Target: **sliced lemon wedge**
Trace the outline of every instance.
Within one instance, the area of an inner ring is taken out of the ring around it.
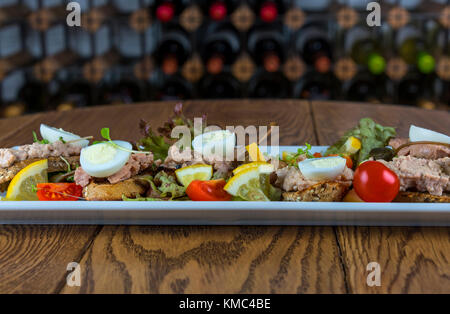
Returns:
[[[16,175],[11,182],[7,190],[6,198],[7,200],[22,201],[29,201],[38,200],[35,188],[38,183],[48,183],[48,176],[47,172],[48,168],[48,164],[47,159],[43,159],[35,162],[29,165],[16,174]]]
[[[361,148],[361,141],[357,138],[353,136],[350,136],[346,141],[344,145],[345,149],[345,150],[348,154],[352,155],[359,151]]]
[[[244,164],[233,170],[233,174],[236,175],[242,171],[252,168],[256,168],[258,169],[260,173],[270,173],[274,171],[274,166],[271,164],[266,162],[258,161],[257,162],[253,162]]]
[[[213,169],[211,165],[201,164],[195,164],[197,165],[186,166],[188,167],[181,168],[175,171],[176,176],[179,182],[186,188],[193,180],[200,180],[205,181],[211,179],[213,173]]]
[[[224,187],[224,191],[225,190],[229,193],[234,196],[237,196],[240,188],[245,185],[248,185],[251,180],[259,180],[259,177],[260,173],[258,168],[256,167],[251,167],[249,168],[241,171],[237,174],[232,177]]]
[[[256,143],[253,143],[247,146],[246,147],[247,152],[248,150],[250,160],[256,162],[260,161],[265,162],[266,160],[264,156]]]

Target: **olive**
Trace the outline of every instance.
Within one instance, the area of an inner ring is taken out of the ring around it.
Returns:
[[[381,159],[386,161],[390,161],[394,158],[395,154],[395,153],[391,148],[385,147],[381,147],[379,148],[375,148],[370,151],[369,156],[370,157],[371,157],[375,160],[379,160]]]

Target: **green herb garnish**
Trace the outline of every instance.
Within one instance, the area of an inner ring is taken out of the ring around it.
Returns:
[[[102,127],[101,132],[102,137],[106,139],[107,141],[102,143],[107,143],[111,145],[117,149],[121,149],[120,150],[132,153],[138,153],[149,154],[153,152],[147,151],[140,151],[127,149],[113,142],[110,136],[110,132],[109,128],[103,128]]]
[[[35,131],[32,131],[33,136],[33,140],[35,143],[44,144],[48,144],[51,143],[47,140],[46,139],[38,140],[37,135]]]
[[[60,160],[61,159],[66,163],[67,167],[67,172],[71,172],[72,171],[71,168],[70,164],[64,157],[60,156]]]
[[[306,155],[307,158],[314,158],[314,155],[309,151],[313,148],[312,147],[309,143],[305,143],[306,148],[305,149],[301,148],[298,148],[297,152],[288,154],[287,155],[284,159],[284,161],[288,163],[288,165],[297,167],[298,166],[297,159],[302,155]]]

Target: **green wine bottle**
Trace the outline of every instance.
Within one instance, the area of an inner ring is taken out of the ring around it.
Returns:
[[[416,65],[420,72],[424,74],[429,74],[433,72],[435,68],[435,58],[430,53],[426,42],[422,36],[420,31],[412,25],[409,25],[401,29],[400,29],[397,35],[396,43],[399,55],[403,58],[405,62],[412,65]]]
[[[356,63],[367,66],[368,70],[373,74],[377,75],[382,74],[385,70],[386,62],[381,52],[381,48],[377,40],[376,35],[371,33],[368,29],[362,26],[358,26],[351,29],[347,34],[345,41],[345,48]]]

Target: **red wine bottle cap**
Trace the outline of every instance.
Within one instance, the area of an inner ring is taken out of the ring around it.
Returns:
[[[162,22],[169,22],[174,17],[175,13],[175,9],[173,4],[171,3],[169,3],[165,2],[167,3],[162,3],[156,10],[156,17]]]
[[[176,57],[172,55],[168,55],[170,56],[165,57],[162,63],[161,68],[164,73],[168,75],[171,75],[177,72],[178,68],[178,61]]]
[[[279,56],[274,53],[270,53],[266,55],[263,60],[263,65],[264,69],[268,72],[275,72],[279,70],[280,66],[280,60]]]
[[[264,22],[268,22],[268,23],[272,22],[277,18],[278,14],[278,10],[276,4],[273,2],[268,2],[270,1],[266,2],[261,6],[260,13],[260,17]]]
[[[315,61],[314,66],[316,70],[320,73],[325,73],[329,71],[331,67],[331,62],[329,57],[325,56],[319,56]]]
[[[211,57],[207,62],[206,69],[207,67],[207,72],[211,74],[218,74],[222,72],[224,65],[224,61],[222,57],[218,55]]]
[[[226,17],[227,13],[227,9],[225,3],[222,1],[216,1],[210,6],[209,13],[210,16],[212,20],[218,21],[222,20]]]

